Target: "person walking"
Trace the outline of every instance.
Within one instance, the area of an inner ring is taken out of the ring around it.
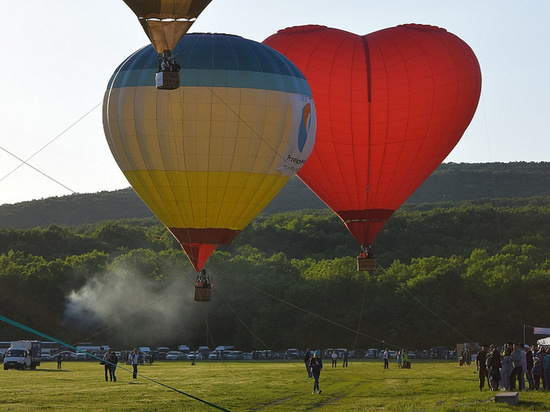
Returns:
[[[316,389],[317,390],[319,395],[322,391],[320,389],[319,385],[319,381],[320,373],[322,369],[323,365],[322,364],[322,360],[320,356],[320,351],[318,350],[314,352],[313,356],[310,361],[310,366],[314,380],[313,394],[315,394]]]
[[[132,353],[130,355],[130,360],[133,367],[133,379],[137,379],[139,357],[137,349],[133,349]]]
[[[306,369],[308,373],[308,378],[312,378],[313,377],[310,366],[310,361],[312,357],[311,350],[310,352],[309,347],[307,347],[304,356],[304,361]]]

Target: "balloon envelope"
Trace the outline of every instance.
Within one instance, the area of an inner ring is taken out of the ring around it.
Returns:
[[[364,36],[322,26],[303,26],[284,29],[268,38],[263,42],[288,56],[305,75],[312,90],[318,117],[316,144],[312,154],[298,175],[345,223],[358,242],[363,245],[372,243],[389,217],[439,165],[458,142],[474,115],[481,91],[481,74],[478,62],[470,47],[456,36],[438,27],[411,24],[381,30]]]
[[[149,38],[157,53],[161,53],[166,50],[173,50],[179,41],[185,34],[203,10],[207,7],[211,0],[123,0],[136,15],[145,32]]]
[[[198,272],[218,244],[229,244],[270,201],[306,161],[313,148],[315,137],[316,117],[310,89],[302,73],[285,57],[267,46],[236,36],[213,34],[188,34],[176,47],[182,69],[179,73],[181,88],[172,91],[158,90],[155,86],[155,51],[150,45],[139,50],[118,67],[109,82],[103,105],[103,123],[108,144],[119,166],[136,192],[160,220],[169,228],[187,253]]]

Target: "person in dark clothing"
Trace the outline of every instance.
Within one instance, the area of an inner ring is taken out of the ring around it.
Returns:
[[[116,382],[116,377],[115,373],[116,369],[116,366],[118,362],[118,358],[115,353],[112,349],[109,349],[107,353],[104,356],[105,376],[105,380],[108,381],[108,380]],[[109,375],[109,380],[108,378],[107,371]]]
[[[348,367],[348,358],[349,356],[348,351],[345,351],[343,354],[343,367]]]
[[[534,360],[533,353],[529,346],[530,345],[526,345],[525,344],[524,349],[526,353],[526,374],[529,385],[529,390],[534,390],[535,386],[533,377],[532,370],[534,366]]]
[[[502,365],[501,362],[501,356],[499,351],[495,345],[491,345],[490,349],[491,353],[490,359],[488,359],[488,366],[489,386],[492,391],[498,391],[500,385],[501,375],[500,370]]]
[[[57,369],[62,369],[62,361],[63,355],[60,353],[58,353],[56,357],[57,363]]]
[[[104,365],[105,379],[106,382],[109,381],[109,376],[111,372],[110,365],[108,361],[108,358],[109,352],[106,352],[103,357],[103,359],[102,364]],[[111,379],[112,381],[112,376]]]
[[[485,384],[485,380],[487,375],[487,369],[486,364],[488,352],[487,351],[487,345],[483,343],[482,350],[477,354],[476,361],[476,368],[478,372],[479,382],[479,390],[482,391]]]
[[[521,386],[520,377],[522,373],[522,369],[521,358],[522,358],[521,351],[521,345],[517,344],[514,344],[514,349],[511,354],[510,357],[512,364],[513,369],[510,375],[510,391],[514,391],[516,387],[516,379],[518,382],[518,389],[521,390]]]
[[[314,380],[313,394],[315,394],[316,389],[320,395],[321,391],[322,392],[319,387],[319,379],[321,370],[323,366],[322,364],[322,360],[320,356],[320,352],[318,349],[313,355],[313,356],[310,361],[310,366]]]
[[[308,347],[305,352],[304,357],[304,361],[308,374],[308,378],[312,378],[313,376],[311,371],[310,364],[311,356],[312,358],[311,352]]]

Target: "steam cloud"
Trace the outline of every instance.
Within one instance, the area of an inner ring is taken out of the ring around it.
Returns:
[[[94,344],[105,344],[110,346],[125,345],[129,348],[137,346],[164,346],[172,342],[186,343],[193,325],[197,323],[196,317],[202,317],[192,299],[193,282],[181,273],[171,277],[163,283],[146,278],[137,271],[129,268],[118,271],[98,275],[91,279],[78,291],[74,291],[67,297],[64,318],[64,324],[80,331],[85,336],[93,336]],[[97,331],[104,331],[97,335]]]

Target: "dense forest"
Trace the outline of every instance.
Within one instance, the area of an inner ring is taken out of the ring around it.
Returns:
[[[356,271],[357,244],[338,218],[324,206],[260,214],[230,245],[216,249],[206,267],[214,283],[211,303],[192,302],[192,290],[196,274],[168,231],[154,217],[128,217],[69,225],[53,224],[30,228],[6,225],[0,231],[0,305],[4,316],[70,343],[90,341],[123,349],[139,345],[233,345],[243,350],[297,347],[398,348],[421,349],[467,341],[500,342],[523,339],[523,325],[548,326],[550,275],[550,195],[544,195],[547,164],[513,164],[538,176],[532,187],[521,187],[525,181],[496,164],[489,177],[493,182],[497,173],[508,176],[501,190],[495,182],[482,191],[466,187],[469,166],[449,165],[431,178],[442,180],[428,190],[435,198],[445,193],[444,202],[408,202],[392,216],[373,246],[379,267],[374,273]],[[493,191],[493,196],[453,200],[450,188],[459,184],[448,182],[446,174],[463,175],[463,195]],[[12,326],[0,324],[0,340],[20,338],[23,333]],[[528,195],[494,197],[499,190]],[[45,205],[21,204],[23,210]]]

